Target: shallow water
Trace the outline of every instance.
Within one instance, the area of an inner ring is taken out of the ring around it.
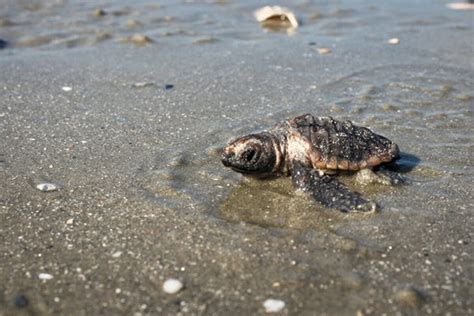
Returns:
[[[473,312],[473,150],[474,66],[472,13],[452,11],[439,2],[383,4],[352,1],[297,2],[292,8],[303,23],[294,33],[264,31],[251,15],[256,6],[250,1],[161,1],[159,6],[145,2],[101,2],[105,15],[94,17],[95,3],[48,1],[44,2],[8,1],[0,11],[0,37],[6,44],[0,51],[0,220],[0,313],[111,314],[248,314],[263,313],[262,301],[272,296],[287,302],[283,314],[414,314],[457,315]],[[289,177],[264,181],[247,180],[222,166],[218,151],[232,138],[271,127],[284,119],[305,113],[350,120],[370,128],[396,142],[404,155],[397,165],[409,183],[400,187],[357,186],[349,175],[342,181],[382,205],[382,212],[373,215],[345,214],[324,208],[293,191]],[[165,295],[160,287],[167,277],[183,279],[186,288],[176,296]],[[40,182],[52,182],[62,187],[59,192],[43,193],[34,188]],[[146,35],[153,41],[141,47],[130,43],[127,38],[136,33]],[[23,293],[30,302],[26,309],[14,307],[14,296]],[[403,298],[404,288],[416,289],[415,299]],[[48,281],[38,280],[38,273],[50,273],[55,277]],[[400,45],[387,45],[388,38],[400,37]],[[320,55],[316,48],[330,48],[330,54]]]

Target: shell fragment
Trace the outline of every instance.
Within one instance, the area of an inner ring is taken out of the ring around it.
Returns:
[[[298,21],[295,16],[288,8],[277,6],[266,6],[254,11],[254,15],[258,22],[263,23],[271,21],[273,22],[277,22],[283,26],[284,26],[285,22],[289,23],[292,28],[298,28]]]
[[[36,186],[36,188],[39,190],[43,192],[50,192],[57,191],[60,189],[58,185],[51,183],[41,183]]]
[[[468,2],[458,2],[456,3],[449,3],[445,5],[450,9],[455,10],[474,10],[474,3]]]
[[[263,306],[265,310],[266,313],[276,313],[281,311],[285,306],[285,302],[281,300],[277,299],[268,299],[263,302]]]

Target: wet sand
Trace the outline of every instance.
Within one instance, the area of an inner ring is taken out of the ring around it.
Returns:
[[[294,33],[264,31],[251,15],[256,6],[248,1],[214,1],[160,2],[159,6],[140,1],[130,5],[118,1],[101,7],[77,3],[45,2],[40,4],[9,1],[0,10],[0,200],[0,315],[175,315],[229,315],[264,314],[263,302],[270,297],[284,301],[283,315],[464,315],[474,313],[473,206],[473,158],[474,52],[472,12],[449,10],[443,2],[422,1],[387,4],[357,2],[298,3],[291,8],[303,23]],[[341,180],[383,206],[376,215],[345,214],[326,209],[293,192],[289,178],[252,182],[222,167],[218,151],[232,137],[271,127],[281,119],[305,113],[352,120],[394,140],[403,152],[398,165],[409,184],[395,187],[374,186],[358,187],[349,176]],[[166,294],[161,287],[167,278],[181,279],[185,287],[176,294]],[[61,190],[42,193],[36,185],[53,182]],[[400,38],[398,45],[387,44],[390,38]]]

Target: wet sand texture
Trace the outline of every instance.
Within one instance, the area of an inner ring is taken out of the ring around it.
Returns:
[[[473,111],[474,105],[473,20],[470,11],[450,10],[444,2],[423,1],[371,2],[336,1],[296,2],[290,8],[302,23],[292,32],[266,30],[254,19],[253,12],[259,7],[252,1],[159,1],[159,5],[144,1],[85,2],[79,1],[7,1],[0,8],[0,315],[254,315],[272,311],[285,315],[466,315],[474,313],[473,206]],[[269,127],[286,118],[306,113],[329,115],[366,126],[398,143],[403,154],[399,165],[410,184],[393,188],[379,185],[356,186],[353,176],[342,176],[341,181],[382,205],[381,214],[367,216],[347,215],[323,208],[294,192],[288,177],[264,182],[249,181],[220,165],[219,151],[231,138]]]

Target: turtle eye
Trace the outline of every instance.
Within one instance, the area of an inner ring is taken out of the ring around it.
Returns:
[[[245,151],[242,156],[244,160],[245,159],[248,162],[250,162],[254,157],[256,153],[257,152],[253,149],[249,149]]]

